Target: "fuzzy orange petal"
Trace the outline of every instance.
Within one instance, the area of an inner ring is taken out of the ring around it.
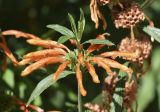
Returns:
[[[44,57],[33,57],[31,58],[26,58],[20,61],[19,64],[20,65],[24,65],[34,62],[38,61],[42,59],[44,59]],[[47,58],[46,56],[45,58]]]
[[[66,61],[60,65],[59,66],[56,72],[54,73],[53,78],[55,80],[57,80],[59,76],[65,69],[71,62],[70,61]]]
[[[94,69],[93,65],[88,62],[85,62],[85,64],[92,78],[93,82],[98,83],[100,83],[100,81],[97,74],[96,73],[95,69]]]
[[[133,58],[137,58],[138,54],[137,56],[136,53],[120,52],[118,51],[110,51],[112,52],[107,52],[100,54],[100,56],[105,57],[114,57],[112,58],[119,57],[125,57],[133,59]]]
[[[92,62],[93,61],[95,63],[96,63],[103,68],[104,68],[109,75],[113,75],[114,74],[110,67],[106,64],[103,62],[104,61],[97,58],[93,58]]]
[[[96,50],[98,50],[105,46],[106,45],[98,44],[92,44],[88,47],[87,52],[88,53],[90,53]],[[107,34],[101,34],[97,36],[96,39],[103,39],[101,40],[105,39],[105,35]]]
[[[32,64],[25,68],[26,69],[22,71],[21,76],[25,76],[38,69],[41,67],[51,64],[58,63],[59,62],[63,62],[64,60],[64,58],[60,57],[46,57],[48,58],[44,58]]]
[[[40,38],[32,34],[21,32],[23,31],[13,30],[5,30],[7,31],[3,31],[2,34],[2,35],[6,36],[4,35],[13,35],[17,38],[23,37],[24,38],[34,38],[38,39]]]
[[[76,76],[78,83],[79,89],[80,87],[80,91],[82,95],[82,96],[86,96],[87,93],[85,89],[84,88],[82,80],[82,73],[80,69],[80,64],[78,64],[80,63],[76,64]]]
[[[124,71],[128,73],[129,77],[129,79],[128,79],[130,82],[131,78],[133,72],[132,69],[131,69],[126,66],[119,63],[118,62],[111,59],[106,58],[96,57],[97,58],[101,60],[103,60],[103,62],[109,66],[114,67],[112,68],[117,68]]]
[[[58,48],[63,48],[69,52],[70,51],[67,47],[62,44],[57,43],[56,41],[48,40],[34,39],[30,39],[26,41],[28,42],[28,43],[33,45],[40,46],[45,48],[49,48],[49,49],[57,47]]]
[[[24,58],[43,58],[52,56],[65,55],[66,55],[66,53],[63,49],[59,48],[56,48],[52,49],[47,49],[34,52],[31,52],[25,55],[24,54]]]
[[[18,65],[18,62],[12,53],[7,46],[2,43],[0,43],[0,47],[5,51],[3,52],[7,55],[8,59],[9,57],[11,61],[12,61],[14,65]]]

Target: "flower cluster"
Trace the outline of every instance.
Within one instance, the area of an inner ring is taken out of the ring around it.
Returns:
[[[53,76],[53,80],[57,80],[60,74],[70,65],[74,65],[75,70],[78,84],[80,88],[80,91],[83,96],[86,96],[87,93],[83,86],[82,77],[81,67],[80,66],[86,67],[91,76],[94,83],[100,83],[98,76],[94,67],[94,64],[98,64],[98,65],[106,70],[107,74],[112,75],[115,73],[111,70],[111,67],[120,69],[128,73],[129,75],[129,81],[131,78],[132,70],[129,68],[121,64],[114,60],[117,57],[131,58],[130,59],[137,57],[135,53],[120,52],[118,51],[105,52],[97,55],[93,55],[93,52],[100,49],[106,45],[100,44],[91,44],[86,51],[83,48],[81,44],[81,49],[78,51],[72,51],[70,50],[64,45],[51,40],[43,40],[38,37],[34,35],[29,34],[14,30],[3,31],[2,34],[3,36],[10,35],[15,35],[18,39],[18,37],[22,37],[27,38],[27,43],[32,44],[30,45],[40,46],[44,48],[43,50],[31,52],[23,56],[23,60],[19,62],[16,61],[17,65],[25,65],[29,64],[22,72],[21,76],[25,76],[38,69],[42,67],[46,66],[50,64],[61,63],[56,71]],[[97,35],[97,39],[105,39],[105,34]],[[6,49],[3,50],[6,52]],[[110,46],[110,44],[107,45]],[[76,59],[73,58],[76,57]]]

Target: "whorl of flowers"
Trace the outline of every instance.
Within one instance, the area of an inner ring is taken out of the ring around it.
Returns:
[[[64,33],[57,29],[58,28],[65,30],[67,29],[67,34],[72,37],[67,39],[72,39],[76,41],[76,43],[77,49],[71,50],[61,43],[59,39],[59,43],[55,41],[49,40],[44,40],[38,37],[31,34],[25,33],[19,31],[13,30],[3,31],[2,34],[3,36],[10,35],[15,35],[17,38],[22,37],[26,38],[27,43],[37,46],[41,46],[43,49],[38,51],[30,52],[23,56],[23,60],[19,62],[15,61],[12,62],[16,62],[18,66],[19,65],[28,65],[22,72],[21,76],[25,76],[36,70],[40,68],[51,64],[60,63],[59,67],[58,68],[55,72],[53,76],[53,80],[57,80],[60,75],[68,66],[73,65],[70,70],[74,70],[76,75],[78,84],[80,88],[80,91],[83,96],[86,96],[87,93],[83,85],[83,81],[82,80],[83,74],[81,70],[81,66],[85,67],[88,71],[91,76],[94,83],[100,83],[98,76],[94,67],[95,64],[105,69],[106,73],[110,75],[114,75],[114,73],[111,68],[116,68],[124,71],[128,73],[129,77],[128,76],[128,80],[131,80],[132,69],[129,68],[122,64],[118,63],[115,59],[117,57],[135,58],[136,57],[135,53],[131,53],[115,51],[105,52],[95,55],[93,52],[100,49],[105,46],[111,46],[114,44],[113,43],[105,39],[105,34],[102,34],[98,35],[96,39],[92,39],[83,43],[83,44],[80,43],[85,23],[83,12],[81,10],[81,16],[79,22],[80,23],[78,28],[82,28],[79,30],[77,30],[76,27],[71,27],[73,28],[73,32],[70,30],[59,25],[49,25],[48,27],[60,32],[61,33],[65,35]],[[83,49],[83,45],[87,43],[91,43],[87,50]],[[3,48],[4,52],[7,52],[7,48]],[[71,22],[72,26],[76,26],[75,23]],[[70,14],[68,18],[73,19],[73,18]],[[14,60],[16,59],[13,57],[9,59]],[[13,55],[9,54],[11,55],[7,55],[9,58]]]

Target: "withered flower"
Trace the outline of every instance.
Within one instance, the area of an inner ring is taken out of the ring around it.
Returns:
[[[137,90],[138,86],[137,87],[137,82],[133,80],[131,83],[126,83],[125,86],[124,101],[124,105],[130,110],[131,109],[131,105],[133,102],[134,100],[135,102]]]
[[[136,53],[137,55],[137,57],[133,58],[126,58],[124,59],[130,60],[134,62],[139,62],[137,63],[143,64],[144,60],[148,58],[149,57],[152,50],[152,45],[151,41],[146,35],[142,34],[138,35],[140,36],[136,36],[136,38],[129,38],[127,37],[122,40],[120,44],[118,50],[119,48],[119,51],[123,52],[127,52]]]
[[[142,21],[144,21],[145,17],[145,13],[144,15],[143,11],[141,11],[139,4],[135,3],[137,2],[131,1],[124,1],[126,2],[122,2],[119,4],[115,4],[117,5],[113,6],[112,11],[112,17],[114,21],[114,23],[116,27],[116,28],[120,28],[120,27],[124,28],[128,28],[133,27],[138,23]]]
[[[90,5],[91,16],[91,20],[95,23],[95,28],[98,28],[99,26],[99,19],[102,20],[103,24],[103,29],[106,29],[107,25],[106,21],[98,6],[98,2],[97,0],[91,0]],[[103,2],[101,1],[99,1],[99,2]]]

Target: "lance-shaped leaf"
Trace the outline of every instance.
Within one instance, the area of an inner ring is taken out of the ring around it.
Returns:
[[[152,64],[151,62],[151,67],[154,72],[159,72],[160,64],[160,48],[157,48],[153,51],[151,60]]]
[[[58,43],[62,43],[61,44],[66,42],[67,41],[73,37],[66,36],[62,36],[58,39]]]
[[[74,33],[69,29],[63,26],[57,24],[53,24],[51,25],[47,25],[47,27],[52,29],[62,34],[63,35],[71,37],[74,37]]]
[[[110,41],[106,39],[91,39],[89,40],[84,42],[83,44],[89,43],[94,44],[105,44],[111,46],[113,46],[115,44]]]
[[[123,99],[124,95],[125,81],[125,77],[122,76],[118,82],[116,87],[115,90],[114,95],[113,93],[112,101],[110,105],[111,109],[110,108],[110,112],[123,112]],[[126,73],[122,73],[120,74],[124,74]]]
[[[73,33],[74,31],[75,37],[77,34],[77,30],[75,21],[72,15],[70,14],[68,14],[69,19],[71,26]]]
[[[83,31],[84,33],[85,23],[85,19],[84,14],[82,9],[80,9],[80,18],[78,22],[78,39],[81,39],[82,37]]]
[[[33,91],[27,103],[27,106],[36,98],[45,90],[56,82],[57,80],[53,80],[53,74],[48,76],[47,77],[40,81],[36,87]],[[58,79],[58,80],[61,79],[69,75],[75,73],[71,71],[64,71],[60,76]]]
[[[154,27],[148,26],[146,27],[144,27],[143,30],[144,31],[153,38],[160,43],[160,29]]]
[[[155,83],[155,79],[153,71],[151,71],[147,72],[144,76],[144,77],[141,78],[141,85],[138,90],[137,98],[138,102],[138,112],[143,112],[146,107],[151,103],[149,102],[152,102],[155,96],[155,88],[156,90],[155,86],[156,87]]]

